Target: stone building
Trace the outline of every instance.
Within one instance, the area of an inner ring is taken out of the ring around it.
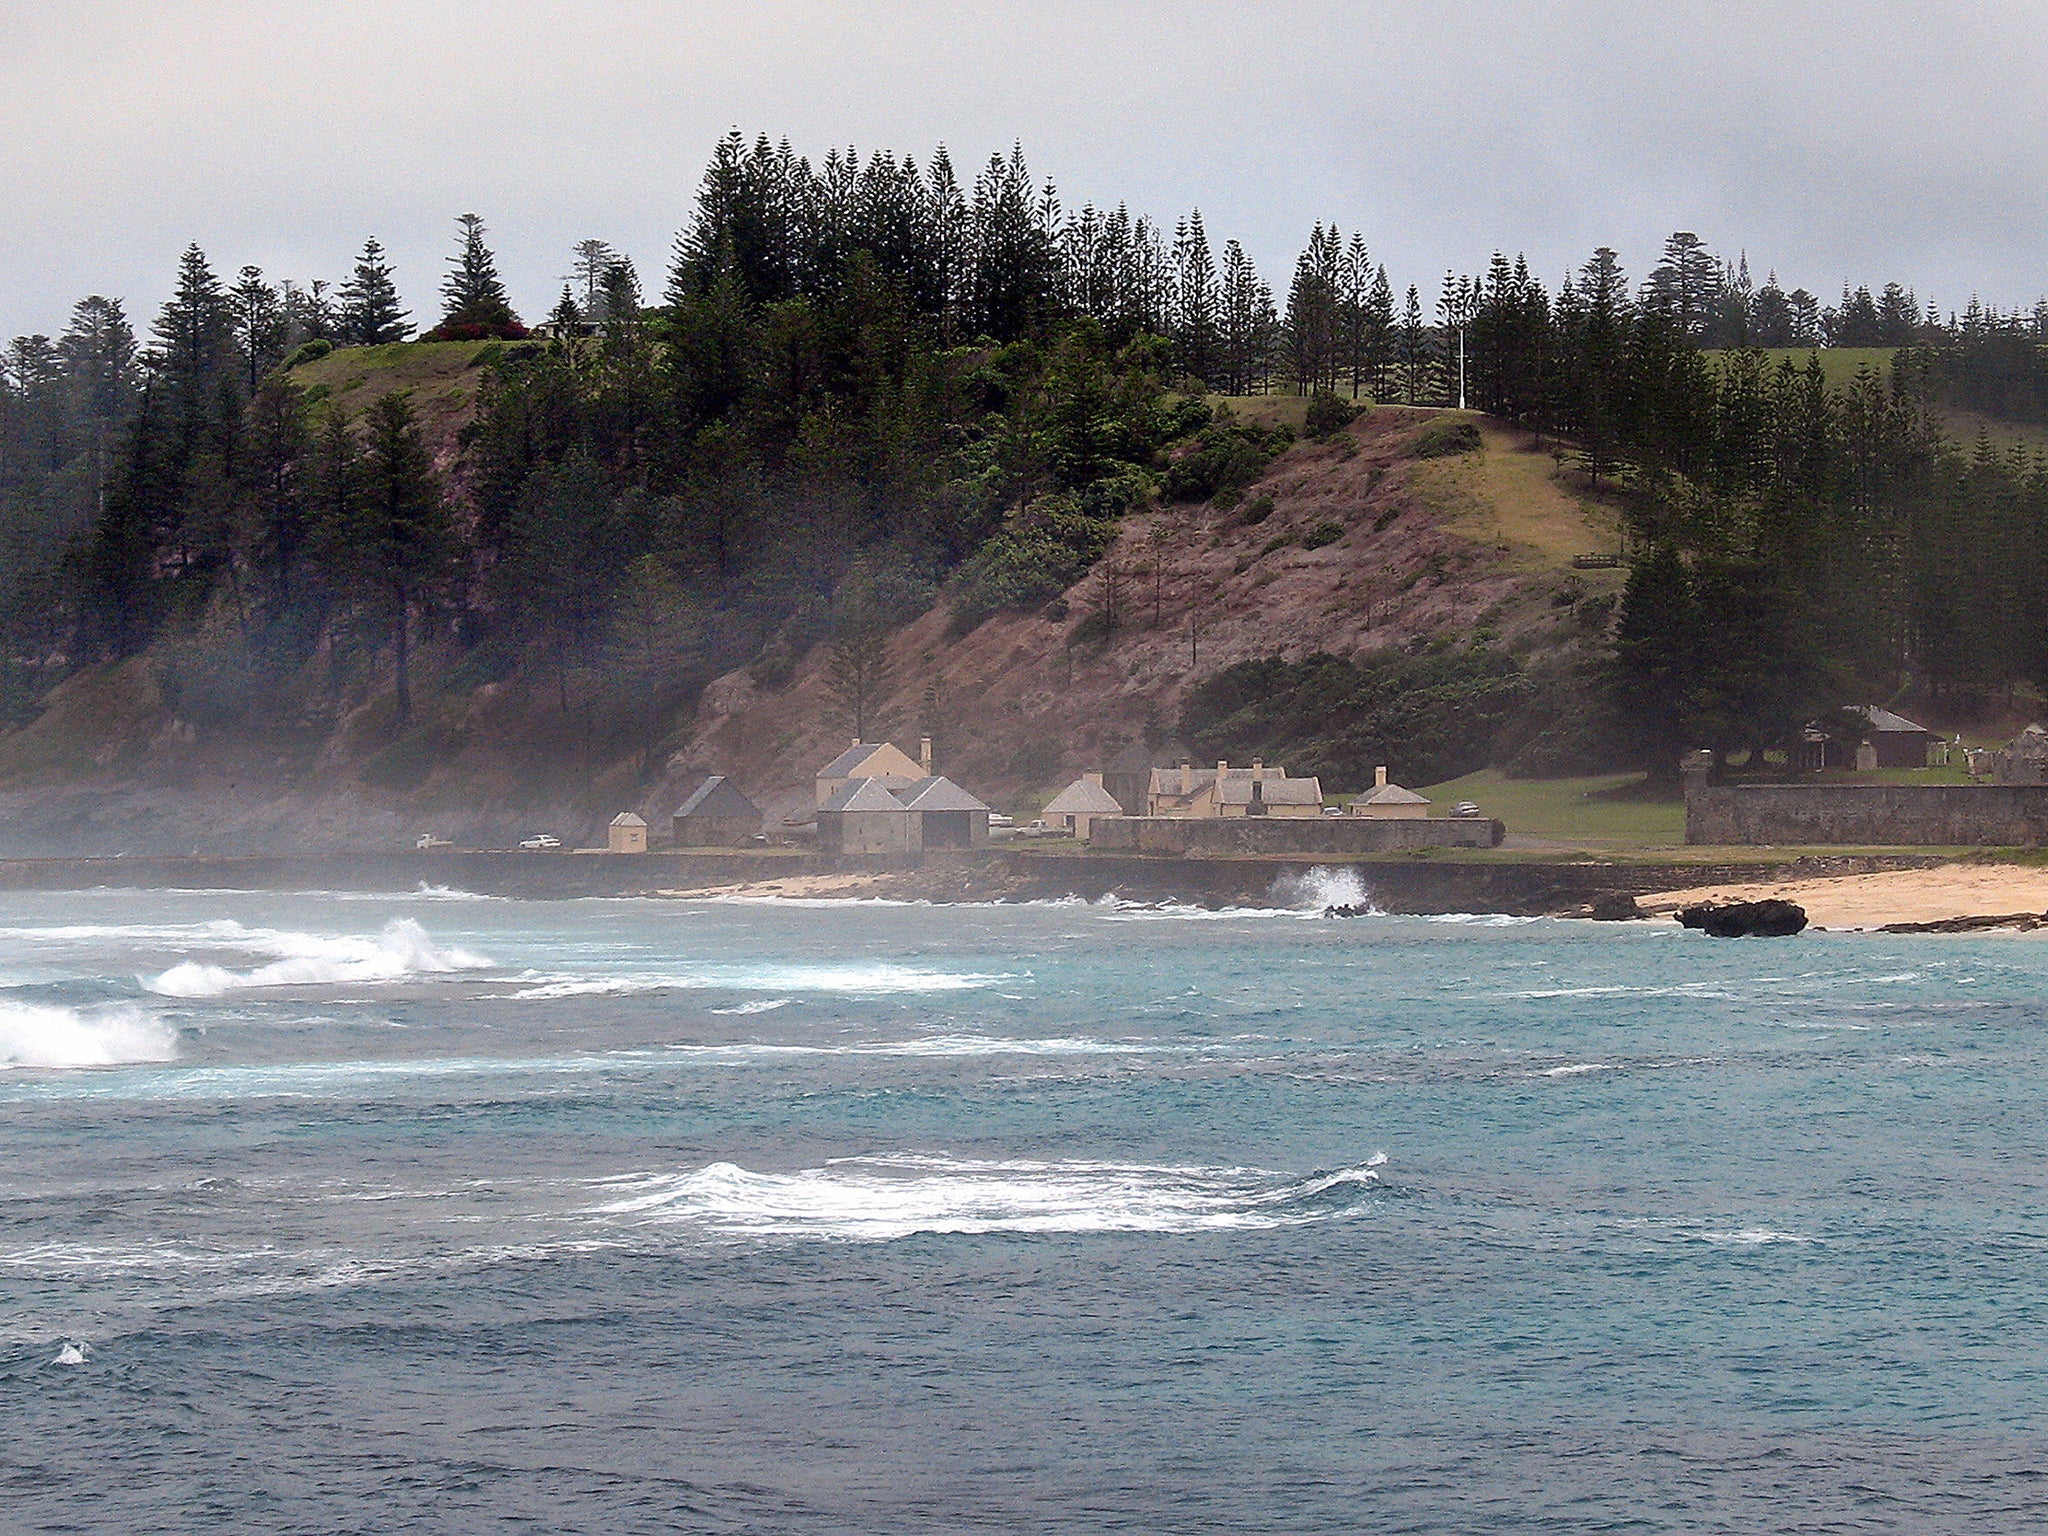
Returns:
[[[1184,760],[1175,768],[1156,768],[1151,771],[1146,814],[1153,817],[1228,818],[1248,816],[1320,816],[1322,809],[1322,791],[1318,777],[1289,778],[1283,764],[1269,767],[1256,758],[1249,767],[1235,768],[1220,760],[1214,769],[1196,769]]]
[[[626,810],[613,818],[608,829],[608,852],[615,854],[635,854],[648,852],[648,829],[645,820],[635,813]]]
[[[1119,799],[1105,787],[1105,774],[1088,772],[1072,783],[1044,807],[1042,817],[1048,827],[1068,832],[1083,841],[1089,838],[1091,821],[1097,817],[1125,815],[1125,811]]]
[[[896,855],[922,852],[923,844],[921,818],[912,814],[880,778],[862,778],[849,779],[817,812],[818,840],[821,851],[844,855]],[[983,827],[985,840],[986,812],[984,807]]]
[[[1880,769],[1928,767],[1930,750],[1938,739],[1932,731],[1890,711],[1874,706],[1861,706],[1848,711],[1869,722],[1865,740],[1872,749],[1870,758],[1858,752],[1856,764],[1859,771],[1871,771],[1864,764]]]
[[[672,815],[672,839],[677,847],[733,847],[750,842],[763,828],[763,814],[760,808],[724,775],[710,775]]]
[[[912,759],[891,743],[866,743],[856,740],[815,775],[816,803],[821,810],[851,782],[862,779],[878,780],[891,790],[907,787],[931,776],[931,739],[927,737],[920,741],[920,761]]]
[[[1427,817],[1431,802],[1422,795],[1390,782],[1387,767],[1381,766],[1375,769],[1375,787],[1370,791],[1354,799],[1348,807],[1349,815],[1379,819],[1419,819]]]
[[[990,807],[944,776],[933,776],[896,794],[916,826],[916,844],[922,850],[984,847],[988,844]]]

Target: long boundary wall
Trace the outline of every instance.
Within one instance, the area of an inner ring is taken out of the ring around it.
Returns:
[[[2048,786],[1946,785],[1795,785],[1717,786],[1688,783],[1686,798],[1686,839],[1689,844],[1759,846],[1970,846],[2033,847],[2048,844]]]
[[[1360,817],[1246,817],[1240,818],[1098,817],[1090,824],[1090,850],[1164,855],[1345,857],[1441,847],[1493,848],[1500,845],[1506,829],[1499,821],[1474,819],[1379,819]]]

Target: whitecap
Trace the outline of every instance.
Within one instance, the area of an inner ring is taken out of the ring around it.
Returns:
[[[87,1363],[91,1347],[82,1341],[68,1339],[63,1341],[61,1348],[52,1363],[58,1365],[75,1366]]]
[[[1019,978],[1014,975],[944,972],[885,962],[848,964],[710,966],[698,971],[597,976],[562,974],[531,974],[520,979],[528,984],[509,996],[520,1001],[638,994],[671,990],[720,990],[777,993],[818,993],[872,996],[975,990]]]
[[[1274,900],[1291,909],[1316,915],[1331,907],[1368,908],[1377,914],[1369,893],[1355,868],[1315,866],[1304,872],[1279,876],[1271,883],[1270,894]]]
[[[779,1009],[790,1004],[793,1000],[785,997],[750,1000],[729,1008],[715,1008],[709,1011],[717,1015],[754,1015]]]
[[[1101,1162],[959,1159],[939,1154],[843,1158],[791,1173],[757,1172],[723,1161],[680,1175],[652,1174],[604,1183],[630,1192],[592,1208],[590,1215],[645,1224],[687,1225],[721,1235],[881,1242],[918,1233],[1172,1233],[1271,1228],[1328,1220],[1359,1209],[1359,1197],[1377,1185],[1383,1154],[1364,1165],[1302,1177],[1244,1168],[1173,1167]]]
[[[71,1068],[165,1061],[175,1057],[176,1032],[157,1018],[127,1005],[90,1013],[59,1006],[0,1000],[0,1067]]]
[[[490,961],[458,948],[438,948],[415,920],[392,919],[376,937],[263,931],[250,933],[240,946],[280,956],[270,963],[242,972],[198,961],[184,961],[144,984],[153,992],[179,998],[208,998],[243,989],[340,983],[388,982],[490,967]]]
[[[1560,1079],[1621,1070],[1616,1065],[1597,1062],[1570,1064],[1543,1069],[1540,1075],[1554,1079]]]
[[[1784,1243],[1805,1245],[1814,1241],[1808,1236],[1761,1227],[1748,1227],[1733,1231],[1706,1231],[1698,1234],[1700,1240],[1719,1246],[1756,1247]]]

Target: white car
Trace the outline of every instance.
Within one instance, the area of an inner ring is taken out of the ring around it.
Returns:
[[[518,848],[522,851],[542,851],[557,850],[562,846],[559,839],[549,834],[539,834],[520,841]]]
[[[1454,819],[1476,819],[1480,817],[1481,812],[1478,804],[1470,801],[1460,801],[1455,804],[1450,813]]]
[[[415,847],[419,852],[452,847],[451,840],[429,833],[421,833],[416,840]]]

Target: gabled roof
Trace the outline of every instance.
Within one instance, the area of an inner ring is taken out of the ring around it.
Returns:
[[[819,814],[844,812],[885,811],[903,812],[907,807],[879,781],[872,778],[857,778],[851,780],[831,797],[819,810]]]
[[[1266,804],[1293,805],[1322,804],[1322,795],[1319,779],[1313,776],[1305,778],[1278,778],[1269,776],[1257,781],[1237,778],[1233,772],[1219,787],[1219,803],[1231,805],[1247,805],[1252,803],[1255,782],[1260,792],[1259,798]]]
[[[761,809],[724,775],[710,775],[673,814],[677,817],[695,816],[741,818],[760,817]]]
[[[1874,731],[1931,734],[1927,728],[1877,706],[1859,706],[1851,708],[1850,712],[1864,716]]]
[[[918,812],[946,812],[955,811],[988,812],[990,808],[945,776],[934,776],[903,792],[902,799],[905,808]]]
[[[1354,803],[1368,805],[1427,805],[1431,803],[1428,798],[1396,784],[1389,783],[1377,786],[1369,792],[1357,798]]]
[[[1083,777],[1072,783],[1044,807],[1043,815],[1122,815],[1122,806],[1103,786]]]
[[[882,776],[864,768],[877,753],[889,753],[892,759],[885,766],[892,771],[887,776],[921,777],[923,770],[913,759],[889,742],[855,744],[842,752],[816,774],[816,778],[827,779]],[[895,770],[906,767],[908,775],[899,775]]]
[[[610,825],[617,827],[646,827],[646,823],[640,816],[630,811],[620,813],[612,819]]]

